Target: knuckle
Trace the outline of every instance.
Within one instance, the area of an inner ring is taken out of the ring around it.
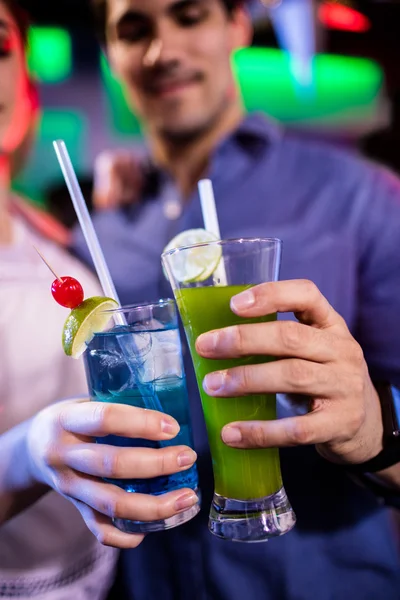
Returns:
[[[154,512],[155,516],[155,520],[162,520],[164,517],[166,512],[165,508],[163,504],[157,501],[155,507]]]
[[[347,430],[349,437],[354,437],[358,432],[362,426],[365,420],[365,411],[361,406],[357,410],[353,410],[348,416],[347,421]]]
[[[141,424],[142,430],[141,435],[145,438],[150,436],[160,429],[161,425],[160,424],[160,420],[162,419],[162,415],[158,414],[153,411],[146,409],[141,409],[142,421],[142,426]]]
[[[66,473],[59,473],[54,479],[56,491],[62,495],[67,496],[73,496],[73,488],[71,480]]]
[[[60,408],[59,412],[55,414],[56,418],[56,426],[57,426],[62,430],[69,431],[69,426],[68,428],[70,412],[69,411],[69,405],[65,405]]]
[[[118,449],[112,449],[112,450],[105,452],[102,458],[101,463],[102,470],[104,474],[103,477],[117,477],[121,476],[122,472],[122,458],[121,454]]]
[[[122,518],[126,517],[126,505],[125,501],[122,496],[122,489],[121,492],[117,491],[113,491],[107,499],[104,504],[101,511],[102,512],[112,519],[115,518]]]
[[[358,343],[354,341],[352,347],[351,353],[353,361],[353,362],[358,368],[362,368],[365,364],[365,360],[363,351],[361,347]]]
[[[305,294],[311,299],[315,299],[320,297],[320,292],[318,288],[314,282],[310,280],[304,279],[302,282]]]
[[[110,418],[112,411],[112,404],[102,403],[98,403],[94,406],[93,413],[93,422],[97,424],[98,428],[103,431],[106,431]]]
[[[255,286],[252,290],[256,301],[256,305],[261,306],[265,301],[267,294],[272,295],[276,294],[276,282],[274,283],[270,282],[266,282]]]
[[[339,378],[335,370],[324,365],[318,365],[316,369],[313,369],[314,381],[319,390],[325,390],[331,393],[336,392],[340,389],[340,385]]]
[[[42,460],[45,466],[49,468],[55,467],[58,464],[59,460],[59,454],[55,446],[50,444],[47,444],[43,450],[42,455]]]
[[[231,328],[230,335],[231,339],[227,341],[229,345],[233,345],[234,349],[238,354],[242,354],[245,349],[245,339],[244,335],[243,328],[239,326],[234,326]]]
[[[251,439],[252,446],[256,448],[264,448],[267,444],[267,438],[266,433],[261,423],[257,423],[252,426],[250,431]]]
[[[98,528],[94,529],[92,528],[91,530],[93,534],[99,543],[104,546],[109,546],[111,542],[110,535],[109,533],[101,528],[97,529]]]
[[[252,368],[248,365],[246,365],[235,371],[233,375],[230,375],[233,379],[235,391],[240,393],[245,392],[251,389],[252,385]]]
[[[300,445],[308,445],[312,443],[312,434],[306,426],[301,418],[299,418],[290,423],[290,425],[287,430],[288,441],[295,446]]]
[[[313,369],[310,364],[307,364],[306,361],[293,360],[288,362],[286,367],[287,373],[287,378],[292,385],[298,390],[304,390],[308,388],[313,381],[314,376]]]
[[[365,379],[364,372],[360,372],[362,373],[353,373],[351,386],[353,399],[356,398],[364,397],[365,387]]]
[[[155,500],[154,510],[155,520],[161,520],[169,516],[169,502],[171,501],[161,498],[163,497],[156,497]]]
[[[156,462],[157,476],[166,474],[168,469],[167,468],[168,463],[166,451],[155,451],[157,452],[156,456],[157,456]]]
[[[299,351],[304,344],[304,339],[305,331],[301,330],[299,324],[294,322],[289,321],[287,322],[282,322],[281,333],[281,341],[283,346],[287,351],[295,353]]]

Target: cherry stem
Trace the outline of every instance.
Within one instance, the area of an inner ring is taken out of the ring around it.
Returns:
[[[60,283],[63,283],[63,280],[58,276],[54,270],[49,264],[40,252],[35,246],[33,246],[35,250],[44,263],[56,278]]]

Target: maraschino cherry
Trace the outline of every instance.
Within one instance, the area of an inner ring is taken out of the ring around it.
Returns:
[[[57,303],[64,307],[71,309],[77,308],[84,300],[84,291],[80,283],[75,278],[67,276],[62,278],[57,275],[53,269],[38,250],[35,248],[40,257],[56,278],[52,285],[51,290],[53,297]]]
[[[52,294],[57,303],[67,308],[74,309],[82,303],[84,299],[84,292],[82,286],[77,280],[71,277],[64,277],[58,278],[53,282],[51,289]]]

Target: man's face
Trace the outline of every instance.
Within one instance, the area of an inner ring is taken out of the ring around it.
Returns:
[[[133,107],[150,129],[168,137],[180,138],[194,135],[210,127],[236,97],[230,59],[233,50],[248,43],[250,27],[245,13],[240,10],[228,17],[221,0],[108,0],[107,45],[111,65],[123,81]]]
[[[15,151],[27,133],[32,117],[32,112],[29,94],[29,86],[22,43],[17,27],[5,5],[0,1],[0,152],[11,153]]]

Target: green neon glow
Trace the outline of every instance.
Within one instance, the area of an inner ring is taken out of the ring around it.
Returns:
[[[314,88],[303,95],[292,77],[290,55],[275,49],[251,48],[238,51],[233,60],[233,68],[242,91],[245,106],[249,111],[262,110],[279,120],[284,122],[327,121],[347,121],[347,117],[358,120],[365,118],[365,111],[371,111],[378,99],[383,82],[383,74],[381,69],[375,62],[366,59],[322,54],[315,57],[313,66],[314,80]]]
[[[50,27],[31,27],[29,33],[28,67],[34,77],[43,83],[51,84],[58,83],[65,80],[71,75],[72,69],[72,47],[70,35],[65,29]]]
[[[263,48],[246,48],[236,52],[231,63],[241,90],[245,107],[249,111],[262,111],[284,123],[308,125],[336,126],[359,123],[373,115],[376,110],[383,83],[383,73],[378,64],[368,59],[322,54],[316,56],[313,67],[314,77],[313,89],[302,94],[292,75],[290,56],[279,49]],[[102,56],[101,69],[107,95],[110,121],[113,130],[122,135],[140,135],[140,125],[128,105],[122,85],[111,73],[106,59]]]
[[[112,130],[116,133],[122,136],[141,136],[141,129],[139,121],[129,106],[126,98],[126,94],[123,86],[116,76],[112,73],[107,60],[103,54],[101,56],[101,71],[106,93],[108,118],[111,125]]]
[[[73,164],[78,174],[88,167],[87,163],[88,157],[88,143],[87,139],[89,127],[85,115],[77,111],[63,111],[46,109],[43,114],[40,121],[39,128],[28,162],[24,170],[13,183],[13,187],[16,191],[26,195],[39,203],[43,203],[43,195],[47,187],[56,180],[62,180],[62,177],[52,143],[56,138],[65,140]]]

